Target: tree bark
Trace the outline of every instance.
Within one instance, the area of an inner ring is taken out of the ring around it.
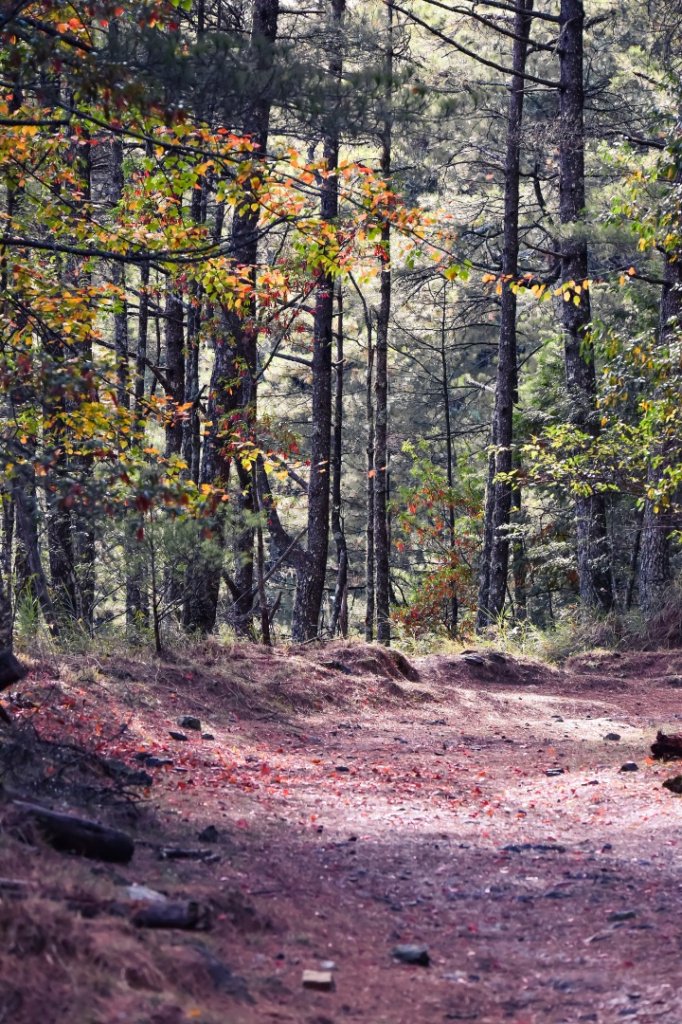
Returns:
[[[447,353],[447,283],[443,282],[442,294],[440,344],[441,372],[441,382],[445,427],[446,457],[446,474],[449,492],[448,499],[448,533],[450,557],[454,566],[456,533],[455,529],[455,510],[453,500],[455,460],[450,407],[450,394],[449,371]],[[454,583],[452,581],[447,613],[447,627],[451,636],[456,636],[458,627],[459,603]]]
[[[204,440],[200,477],[201,482],[228,488],[231,459],[229,444],[235,432],[247,438],[252,434],[256,416],[257,336],[254,300],[241,311],[223,308],[221,312],[222,337],[217,341],[208,397],[208,416],[211,426]],[[249,98],[243,113],[244,130],[254,140],[257,155],[266,153],[271,107],[271,78],[279,12],[279,0],[254,0],[250,43],[253,66],[259,76],[258,86]],[[219,559],[199,559],[192,575],[184,619],[187,628],[209,633],[215,626],[222,569]],[[242,533],[235,552],[236,562],[235,582],[240,596],[234,603],[234,623],[240,632],[248,633],[253,605],[253,527],[249,526]],[[259,210],[253,211],[247,195],[244,212],[235,211],[231,227],[230,248],[235,263],[254,279],[258,250],[258,230]],[[243,508],[248,509],[251,484],[250,474],[245,470],[240,472]],[[213,523],[213,537],[221,548],[224,544],[224,527],[221,517]]]
[[[674,527],[673,517],[667,505],[667,501],[662,502],[656,498],[647,496],[644,505],[640,544],[640,554],[638,584],[639,602],[642,611],[649,616],[660,609],[669,597],[672,574],[670,555],[670,534]],[[673,254],[667,254],[665,266],[660,308],[659,343],[664,346],[680,345],[678,333],[682,326],[682,261]],[[662,479],[665,468],[674,457],[669,439],[662,439],[655,447],[652,453],[646,481],[647,489],[656,490]]]
[[[486,495],[484,533],[478,600],[477,629],[496,622],[503,612],[507,587],[509,560],[509,532],[513,485],[509,480],[499,479],[502,474],[508,475],[512,468],[513,409],[517,399],[517,380],[516,295],[511,286],[518,278],[519,226],[519,196],[521,137],[525,91],[525,72],[534,0],[519,0],[514,21],[513,74],[510,87],[504,180],[504,235],[502,259],[502,284],[496,388],[492,430],[492,449],[490,457]]]
[[[381,231],[382,266],[380,282],[380,301],[376,323],[375,422],[374,481],[374,519],[375,585],[377,640],[388,647],[391,640],[390,607],[390,549],[388,515],[388,475],[389,471],[388,434],[388,341],[392,291],[391,252],[391,230],[389,222],[384,222]],[[389,188],[391,179],[393,117],[392,113],[394,62],[393,37],[393,0],[386,0],[386,44],[384,62],[386,111],[381,134],[381,173]]]
[[[334,275],[330,272],[321,272],[316,293],[313,335],[310,475],[308,487],[308,542],[306,556],[298,575],[292,626],[292,638],[296,641],[308,641],[317,635],[326,575],[329,535],[332,399],[332,375],[334,299]],[[332,173],[321,180],[320,217],[325,222],[333,226],[338,218],[338,184],[339,132],[337,111],[335,102],[330,111],[324,140],[323,157],[327,170]],[[342,73],[342,34],[345,0],[331,0],[329,42],[331,50],[328,74],[336,87]]]
[[[165,430],[166,441],[165,450],[166,457],[178,456],[182,453],[183,433],[183,420],[176,410],[185,402],[184,313],[182,294],[170,285],[167,291],[165,313],[165,375],[170,387],[169,399],[170,403],[168,411],[169,417]]]
[[[337,289],[337,318],[335,374],[334,415],[332,446],[332,498],[331,521],[332,534],[335,542],[338,565],[330,628],[332,638],[339,628],[344,638],[347,634],[347,620],[344,626],[344,616],[343,611],[347,596],[348,564],[348,551],[342,514],[343,431],[344,369],[345,371],[344,350],[343,294],[341,284]]]
[[[583,59],[584,11],[582,0],[561,0],[559,53],[560,67],[560,218],[563,231],[561,241],[561,280],[568,300],[561,302],[567,388],[570,407],[570,421],[577,429],[594,437],[599,429],[596,414],[596,377],[593,344],[590,333],[591,315],[589,288],[582,285],[588,276],[588,250],[585,235],[585,164]],[[579,590],[582,606],[606,612],[612,608],[613,597],[604,495],[594,493],[576,498],[575,505]]]

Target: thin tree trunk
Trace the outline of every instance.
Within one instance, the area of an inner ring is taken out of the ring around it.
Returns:
[[[519,196],[521,137],[525,91],[524,78],[532,18],[533,0],[519,0],[514,21],[513,74],[511,79],[506,142],[504,201],[504,235],[502,259],[502,288],[495,404],[492,429],[492,445],[486,493],[484,535],[476,626],[480,629],[497,620],[503,612],[508,578],[509,554],[509,530],[512,502],[512,482],[499,477],[510,474],[512,467],[513,412],[517,397],[517,380],[516,295],[512,286],[518,277],[519,231]]]
[[[146,559],[143,555],[143,547],[137,537],[138,528],[142,528],[142,518],[139,513],[134,517],[130,513],[125,524],[127,553],[130,557],[126,565],[126,627],[133,636],[139,628],[145,629],[149,628],[149,602],[147,592],[147,572]],[[145,421],[144,401],[145,401],[146,366],[149,324],[149,285],[150,277],[148,264],[143,264],[140,273],[140,293],[138,317],[134,389],[134,405],[135,417],[138,430],[144,431]]]
[[[382,265],[380,284],[380,301],[377,319],[376,343],[375,411],[374,541],[375,557],[377,640],[388,647],[391,639],[390,612],[390,563],[388,511],[388,339],[391,308],[392,275],[391,268],[391,230],[389,222],[384,222],[381,233]],[[391,179],[393,77],[394,70],[393,35],[393,1],[386,0],[386,47],[384,61],[386,111],[382,130],[381,173],[389,188]]]
[[[328,271],[320,274],[316,295],[313,331],[311,464],[308,488],[308,541],[306,558],[298,575],[292,626],[292,638],[296,641],[308,641],[317,635],[326,575],[329,535],[332,400],[332,376],[334,297],[334,275]],[[327,170],[332,173],[321,180],[321,219],[332,226],[338,218],[338,182],[339,132],[336,108],[330,111],[329,123],[325,133],[323,155]],[[331,48],[329,68],[330,79],[337,85],[342,73],[342,33],[345,0],[331,0],[329,44]]]
[[[169,286],[166,298],[165,317],[165,376],[170,386],[170,393],[166,396],[170,399],[169,416],[165,431],[166,438],[165,453],[167,457],[181,454],[183,438],[183,421],[177,410],[185,402],[184,316],[182,294]]]
[[[639,603],[644,614],[651,615],[661,608],[669,597],[672,574],[670,555],[670,535],[675,525],[666,501],[647,496],[644,505],[641,534],[638,585]],[[681,345],[674,337],[682,324],[682,261],[669,253],[666,258],[660,310],[659,341],[661,346]],[[646,482],[647,490],[655,491],[660,486],[665,470],[671,459],[670,440],[663,439],[652,453]]]
[[[190,478],[195,482],[199,483],[201,448],[199,410],[200,383],[199,376],[199,351],[203,296],[201,285],[195,284],[190,290],[187,319],[186,363],[185,370],[185,393],[187,402],[192,402],[192,407],[183,424],[182,450]],[[195,190],[192,199],[191,215],[194,223],[203,224],[206,218],[207,187],[205,183],[200,190]]]
[[[596,415],[596,377],[593,345],[590,332],[591,316],[589,288],[582,285],[588,276],[588,250],[584,232],[585,182],[583,54],[584,12],[582,0],[561,0],[561,24],[559,46],[560,69],[560,218],[563,230],[561,241],[561,279],[569,300],[561,302],[567,387],[570,406],[570,421],[575,427],[589,435],[596,436],[599,430]],[[605,501],[600,493],[576,497],[575,506],[579,587],[580,599],[584,607],[607,611],[611,609],[613,601]]]
[[[27,577],[27,581],[30,593],[35,595],[49,629],[53,636],[60,636],[60,621],[52,602],[41,558],[38,529],[38,507],[35,474],[32,463],[28,463],[15,468],[14,489],[16,516],[17,541]]]
[[[263,534],[263,525],[260,518],[256,530],[257,568],[257,587],[260,610],[261,630],[262,643],[268,647],[272,646],[272,640],[270,628],[270,621],[265,584],[265,558]],[[254,501],[254,510],[260,516],[261,508],[258,491],[257,468],[254,464],[252,475],[252,490]]]
[[[528,601],[527,584],[528,565],[524,538],[520,533],[522,510],[522,495],[521,486],[514,486],[512,498],[512,521],[516,526],[516,533],[512,542],[512,570],[514,586],[515,608],[515,622],[520,623],[527,621],[527,605]]]
[[[367,316],[367,359],[366,382],[366,410],[367,432],[366,464],[367,468],[366,501],[365,598],[365,638],[368,643],[373,641],[376,609],[375,602],[375,555],[374,532],[375,500],[375,423],[373,394],[374,358],[374,348],[371,316]]]
[[[454,567],[456,534],[455,531],[455,510],[452,499],[453,495],[455,461],[450,408],[450,396],[449,373],[447,354],[447,285],[444,281],[442,292],[440,350],[441,364],[441,381],[445,427],[446,455],[446,469],[448,488],[448,533],[450,557]],[[458,597],[453,581],[448,605],[447,626],[451,637],[457,634],[459,607]]]
[[[331,526],[336,548],[338,566],[330,627],[332,638],[339,628],[344,638],[347,633],[347,620],[344,627],[343,609],[347,596],[348,562],[348,550],[345,536],[342,512],[343,429],[344,368],[344,353],[343,290],[340,284],[337,289],[337,318],[334,409],[334,419],[332,443],[332,495]]]

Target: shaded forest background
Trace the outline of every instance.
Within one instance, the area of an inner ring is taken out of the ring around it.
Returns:
[[[682,176],[680,19],[675,0],[624,3],[570,0],[402,0],[275,0],[118,4],[3,1],[0,10],[0,427],[2,534],[0,565],[0,648],[44,630],[64,644],[117,635],[161,649],[180,633],[232,632],[270,642],[353,634],[424,645],[491,629],[523,640],[539,631],[599,629],[601,638],[633,633],[674,604],[679,566],[682,327]]]

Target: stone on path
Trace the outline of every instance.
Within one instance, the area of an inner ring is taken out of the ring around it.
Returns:
[[[177,724],[182,728],[201,732],[201,722],[199,718],[189,715],[184,715],[177,720]]]
[[[430,957],[428,947],[424,945],[406,944],[396,946],[392,952],[393,958],[403,963],[428,967],[430,964]]]
[[[662,786],[674,794],[682,794],[682,775],[678,775],[667,779],[662,783]]]

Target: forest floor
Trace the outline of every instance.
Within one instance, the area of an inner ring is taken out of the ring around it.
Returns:
[[[5,702],[16,724],[0,726],[0,764],[6,789],[0,812],[0,1024],[254,1024],[262,1022],[301,1024],[434,1024],[445,1021],[527,1024],[681,1023],[682,1019],[682,803],[661,784],[678,770],[646,757],[657,728],[678,732],[682,711],[682,652],[593,655],[554,669],[488,652],[406,659],[366,645],[337,644],[300,653],[208,644],[167,661],[90,655],[34,660],[31,674]],[[137,845],[130,865],[108,864],[56,852],[12,823],[12,793],[128,829]],[[135,928],[129,916],[158,895],[198,904],[195,930]],[[429,966],[399,962],[393,951],[406,943],[427,946]],[[303,987],[305,970],[321,971],[330,991]],[[202,731],[181,727],[186,740],[170,738],[185,715],[200,717]],[[620,771],[631,760],[639,770]]]

